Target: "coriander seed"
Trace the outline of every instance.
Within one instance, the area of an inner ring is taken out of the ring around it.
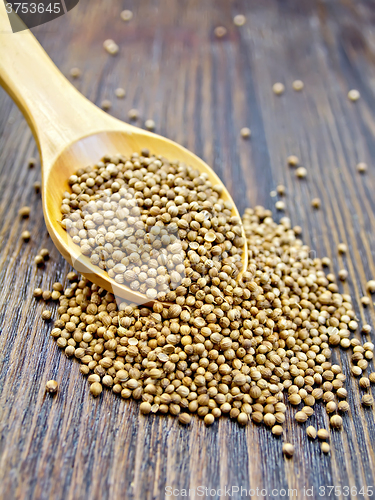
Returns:
[[[282,447],[282,451],[284,455],[288,458],[291,458],[294,454],[294,447],[292,444],[288,443],[284,443]]]
[[[119,46],[111,39],[108,39],[104,41],[103,46],[106,51],[111,55],[115,55],[117,54],[119,50]]]
[[[215,28],[214,33],[217,38],[221,38],[225,36],[227,34],[227,30],[226,28],[222,26],[219,26]]]
[[[101,108],[104,110],[109,110],[112,106],[112,104],[110,100],[106,99],[102,100],[101,104]]]
[[[365,406],[373,406],[374,402],[373,396],[370,394],[364,394],[362,397],[362,404]]]
[[[374,294],[375,292],[375,280],[369,280],[367,283],[366,287],[369,293]]]
[[[329,453],[331,448],[330,449],[330,445],[326,442],[322,442],[320,446],[321,446],[321,449],[323,453],[327,454]]]
[[[300,178],[305,178],[307,176],[307,172],[306,168],[302,167],[300,167],[296,169],[296,176]]]
[[[123,21],[128,22],[133,18],[133,14],[132,11],[128,10],[123,10],[120,14],[120,16]]]
[[[180,413],[178,417],[179,422],[184,425],[189,425],[191,421],[191,415],[187,413]]]
[[[102,386],[99,382],[95,382],[91,384],[90,389],[91,394],[95,397],[97,397],[101,394],[103,389],[102,390]]]
[[[48,321],[50,320],[52,315],[50,310],[45,310],[43,311],[41,316],[44,321]]]
[[[295,167],[299,165],[299,161],[298,157],[294,155],[289,155],[287,159],[287,162],[290,166]]]
[[[362,174],[365,174],[363,173],[367,172],[367,164],[363,162],[359,162],[361,163],[358,163],[356,167],[358,172]]]
[[[306,428],[306,432],[309,438],[315,440],[317,436],[317,432],[315,427],[311,425]]]
[[[233,21],[236,26],[242,26],[244,25],[246,21],[246,17],[244,15],[240,14],[234,16]]]
[[[353,89],[348,92],[348,96],[349,100],[350,100],[354,102],[358,100],[359,100],[360,96],[360,92],[358,90],[354,89]]]
[[[58,390],[58,385],[57,381],[53,380],[48,380],[46,384],[46,391],[53,394],[54,392],[55,394]]]
[[[137,120],[139,116],[139,113],[137,109],[132,109],[128,112],[128,116],[130,120]]]
[[[30,168],[34,168],[37,162],[36,158],[32,157],[31,156],[28,160],[28,167]]]
[[[336,414],[337,415],[333,415],[330,419],[330,426],[336,429],[341,429],[343,424],[343,422],[342,417]]]
[[[21,237],[25,242],[29,241],[31,237],[31,233],[30,232],[26,230],[21,233]]]
[[[285,86],[282,83],[278,82],[274,84],[273,84],[272,88],[273,92],[277,95],[281,95],[284,91],[285,90]]]
[[[250,138],[251,134],[251,132],[250,128],[246,127],[244,127],[240,130],[240,134],[242,138],[246,139]]]
[[[115,91],[115,96],[118,98],[124,98],[126,94],[126,93],[125,89],[118,87]]]
[[[75,79],[80,77],[81,75],[81,70],[79,68],[75,67],[71,68],[70,72],[70,76]]]
[[[312,207],[316,209],[319,209],[321,206],[321,200],[318,198],[313,198],[311,202]]]
[[[30,214],[31,208],[27,206],[23,206],[19,211],[19,213],[20,217],[24,218],[28,218]]]
[[[323,440],[328,440],[329,438],[329,432],[325,429],[321,428],[323,429],[319,429],[317,432],[318,439]]]
[[[145,125],[146,129],[150,130],[154,130],[155,128],[155,124],[154,120],[150,119],[149,119],[145,121]]]
[[[295,91],[301,91],[304,87],[304,83],[300,80],[294,80],[292,86]]]

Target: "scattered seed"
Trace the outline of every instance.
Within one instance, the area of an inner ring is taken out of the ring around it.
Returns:
[[[276,95],[280,95],[284,93],[285,87],[282,83],[278,82],[274,84],[273,85],[272,90]]]
[[[362,404],[365,406],[373,406],[374,402],[374,400],[371,394],[364,394],[362,397]]]
[[[23,218],[28,218],[30,214],[31,210],[30,207],[27,206],[23,206],[19,211],[19,216]]]
[[[283,432],[283,429],[281,425],[274,425],[271,430],[273,435],[277,436],[281,436]]]
[[[144,414],[149,414],[151,411],[151,404],[149,402],[143,401],[145,402],[142,402],[139,408],[141,413]]]
[[[233,21],[236,26],[242,26],[244,25],[246,21],[246,17],[244,15],[240,14],[234,16]]]
[[[319,429],[317,432],[318,439],[323,440],[328,440],[329,438],[329,432],[325,429]]]
[[[341,269],[338,273],[339,279],[342,281],[346,281],[347,277],[348,277],[348,273],[347,270],[343,269]]]
[[[322,442],[320,446],[321,446],[321,448],[322,452],[326,454],[330,453],[330,449],[331,449],[329,444],[326,442]]]
[[[189,425],[191,421],[191,415],[187,413],[180,413],[178,417],[180,423],[184,425]]]
[[[307,172],[306,168],[302,167],[300,167],[296,169],[296,176],[300,178],[305,178],[307,176]]]
[[[207,414],[204,418],[204,422],[206,426],[209,426],[213,424],[215,419],[213,415],[211,414]]]
[[[36,193],[39,193],[41,189],[41,183],[38,181],[34,183],[33,186]]]
[[[371,325],[367,324],[364,324],[362,327],[362,333],[366,335],[371,333],[372,329]]]
[[[150,119],[149,119],[145,121],[145,125],[146,129],[150,130],[154,130],[155,128],[155,124],[154,120]]]
[[[58,390],[58,385],[57,381],[53,380],[48,380],[46,384],[46,391],[53,394],[54,392],[55,394]]]
[[[336,414],[337,415],[333,415],[330,419],[330,426],[336,429],[341,429],[343,424],[343,420],[341,416]]]
[[[39,253],[39,254],[45,261],[49,260],[49,258],[50,254],[48,249],[44,248],[42,248]]]
[[[70,72],[70,76],[73,78],[79,78],[81,75],[81,71],[78,67],[74,67],[72,68],[71,68]]]
[[[342,243],[339,243],[337,249],[340,254],[343,254],[347,253],[347,248],[346,244]]]
[[[139,116],[139,113],[137,109],[131,109],[128,113],[128,115],[129,119],[133,120],[137,120]]]
[[[39,288],[36,288],[33,293],[33,296],[36,298],[41,298],[43,293],[43,290]]]
[[[369,378],[370,382],[374,384],[375,382],[375,372],[373,372],[369,374]]]
[[[283,454],[288,458],[291,458],[294,454],[294,447],[292,444],[288,443],[284,443],[282,447]]]
[[[275,208],[280,211],[284,211],[285,209],[285,202],[280,200],[275,203]]]
[[[123,10],[120,14],[121,19],[126,22],[130,21],[133,17],[133,15],[132,11],[128,10]]]
[[[282,196],[283,195],[285,194],[286,190],[285,186],[283,185],[278,185],[276,189],[277,193]]]
[[[28,167],[30,168],[34,168],[37,162],[36,158],[32,157],[31,156],[28,160]]]
[[[342,412],[348,412],[350,408],[350,407],[347,401],[340,401],[338,404],[338,410]]]
[[[360,298],[362,305],[366,307],[370,305],[371,303],[371,301],[369,297],[365,296],[364,296]]]
[[[44,321],[48,321],[50,320],[52,315],[51,313],[52,312],[48,310],[44,310],[42,313],[42,318]]]
[[[106,99],[104,99],[101,103],[101,108],[104,110],[109,110],[111,108],[112,104],[110,100]]]
[[[294,90],[297,91],[301,91],[304,87],[304,83],[300,80],[295,80],[292,85]]]
[[[95,382],[91,384],[90,389],[91,394],[95,397],[97,397],[101,394],[103,389],[102,386],[99,382]]]
[[[366,172],[368,167],[367,168],[367,164],[363,162],[359,162],[361,163],[358,163],[356,167],[358,172],[362,174]]]
[[[104,41],[103,46],[106,51],[110,54],[112,55],[116,55],[117,54],[119,50],[119,46],[111,39],[108,39]]]
[[[348,92],[348,96],[349,100],[353,101],[353,102],[358,100],[360,98],[360,94],[358,90],[353,89]]]
[[[312,200],[311,204],[313,208],[318,209],[321,207],[321,200],[319,198],[316,198],[312,199]]]
[[[307,427],[306,432],[308,436],[309,437],[314,440],[316,439],[317,435],[317,431],[315,427],[311,425]]]
[[[24,240],[26,242],[30,240],[31,236],[30,232],[26,230],[22,232],[21,235],[22,240]]]
[[[126,94],[126,93],[125,89],[121,88],[117,88],[115,91],[115,96],[118,98],[124,98]]]
[[[308,417],[306,413],[302,411],[300,411],[295,414],[295,418],[298,423],[302,423],[306,422]]]
[[[44,258],[40,255],[37,255],[34,259],[35,264],[39,267],[42,267],[43,266],[45,262]]]
[[[367,283],[366,287],[369,293],[374,294],[375,292],[375,280],[369,280]]]
[[[42,295],[43,300],[46,301],[50,300],[51,299],[51,295],[52,295],[50,291],[44,291]]]
[[[227,34],[227,30],[226,28],[222,26],[219,26],[215,28],[214,33],[217,38],[221,38],[225,36]]]
[[[250,138],[251,134],[251,132],[250,128],[246,127],[243,127],[240,132],[242,138],[246,139]]]
[[[294,155],[290,155],[287,159],[288,164],[293,167],[297,167],[299,165],[299,161],[298,157]]]

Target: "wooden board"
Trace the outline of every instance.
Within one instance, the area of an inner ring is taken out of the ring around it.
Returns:
[[[281,182],[287,187],[286,214],[303,228],[303,238],[319,256],[329,255],[336,271],[346,267],[350,278],[341,288],[352,295],[361,324],[374,321],[374,308],[362,309],[359,304],[367,280],[375,277],[375,165],[375,121],[372,113],[375,106],[375,6],[368,0],[333,0],[329,1],[271,0],[129,0],[106,2],[83,0],[68,15],[32,30],[65,75],[76,65],[83,71],[75,85],[94,102],[111,99],[113,115],[126,120],[129,109],[138,108],[142,120],[155,119],[157,132],[186,146],[211,164],[227,185],[241,212],[245,207],[262,204],[274,210],[275,199],[269,193]],[[351,415],[344,417],[344,432],[333,432],[331,456],[322,455],[318,443],[307,440],[304,425],[297,425],[290,410],[284,438],[296,445],[295,459],[286,462],[281,453],[281,439],[274,438],[266,428],[250,425],[245,429],[224,418],[210,428],[195,420],[187,430],[170,417],[139,417],[136,403],[125,402],[106,390],[98,401],[90,397],[87,383],[79,373],[78,364],[64,357],[49,336],[50,327],[39,318],[44,305],[33,300],[31,291],[38,286],[47,289],[66,273],[67,267],[47,236],[42,217],[41,199],[33,191],[33,183],[40,177],[39,167],[28,169],[27,158],[38,154],[28,126],[8,96],[0,91],[0,499],[77,499],[163,499],[168,486],[178,490],[209,487],[207,498],[225,498],[225,486],[234,498],[242,498],[232,487],[252,489],[273,498],[288,498],[288,489],[298,489],[298,498],[308,498],[304,488],[313,488],[313,498],[371,498],[369,487],[375,487],[375,424],[373,410],[361,407],[357,380],[347,377]],[[308,171],[307,179],[299,180],[286,164],[287,155],[296,153]],[[33,258],[41,247],[49,248],[52,256],[44,271],[35,269]],[[112,37],[120,46],[119,56],[111,57],[101,48],[104,40]],[[61,390],[55,398],[45,395],[45,382],[52,378],[58,380]],[[324,409],[318,405],[310,422],[319,427],[328,425]],[[336,350],[334,356],[349,375],[350,365],[346,352]],[[124,7],[134,11],[134,19],[126,25],[118,16]],[[33,208],[29,220],[19,220],[18,211],[25,203]],[[286,84],[284,95],[275,97],[271,89],[276,80]],[[354,87],[360,91],[362,97],[356,104],[347,100],[347,92]],[[246,14],[246,26],[236,27],[231,20],[236,13]],[[212,32],[218,24],[228,28],[227,36],[218,40]],[[369,163],[369,173],[360,176],[355,167],[360,160]],[[252,138],[245,142],[238,132],[244,125],[252,128]],[[19,233],[27,228],[33,234],[30,244],[21,242]],[[337,256],[337,243],[345,242],[350,250],[346,256]],[[305,89],[298,93],[291,88],[294,79],[304,80]],[[120,86],[126,88],[126,99],[116,99],[113,91]],[[321,210],[311,208],[311,199],[318,196],[323,201]]]

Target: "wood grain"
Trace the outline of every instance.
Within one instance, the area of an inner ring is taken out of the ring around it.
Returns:
[[[154,118],[159,133],[186,146],[211,165],[226,184],[240,210],[260,203],[273,209],[276,199],[269,194],[280,182],[287,186],[287,215],[303,228],[303,238],[319,256],[329,255],[336,271],[346,267],[350,278],[341,288],[352,295],[360,321],[374,323],[374,308],[362,309],[359,303],[367,280],[375,277],[375,164],[374,78],[375,74],[375,8],[369,0],[298,1],[256,0],[134,0],[105,2],[82,0],[68,15],[32,30],[65,75],[73,65],[82,68],[83,75],[75,84],[91,100],[99,104],[105,97],[113,101],[112,115],[126,120],[129,109],[138,108],[142,119]],[[181,428],[175,420],[163,417],[139,418],[137,404],[122,401],[106,390],[100,400],[93,400],[75,362],[65,359],[49,336],[50,327],[39,319],[44,305],[33,300],[32,291],[37,285],[47,290],[55,280],[63,277],[68,269],[46,234],[40,201],[31,184],[41,176],[38,168],[27,169],[27,158],[38,153],[29,128],[7,95],[0,90],[0,330],[0,499],[164,499],[166,487],[193,489],[201,485],[217,490],[221,487],[266,488],[271,498],[284,498],[281,489],[298,489],[298,498],[306,498],[303,488],[314,488],[314,498],[370,498],[365,489],[375,485],[374,410],[362,409],[357,381],[347,377],[351,412],[344,420],[344,432],[333,432],[331,456],[322,455],[318,443],[307,440],[304,426],[297,426],[289,412],[284,438],[297,446],[294,460],[283,460],[280,440],[273,437],[267,429],[251,425],[244,430],[225,418],[209,429],[195,420],[189,429]],[[307,178],[300,181],[286,164],[288,154],[297,154],[309,172]],[[44,271],[35,269],[32,259],[43,245],[51,250],[51,258]],[[121,48],[118,57],[109,57],[101,47],[105,38],[114,38]],[[59,381],[60,391],[54,399],[44,394],[45,382],[52,377]],[[328,426],[324,409],[318,405],[311,421],[316,426]],[[335,349],[334,357],[349,375],[350,365],[347,353]],[[16,212],[25,203],[33,208],[29,221],[20,220]],[[118,15],[124,7],[134,11],[134,19],[126,25]],[[270,87],[278,80],[287,86],[283,96],[274,96]],[[248,22],[240,29],[231,22],[236,13],[245,13]],[[346,98],[350,88],[358,88],[362,98],[354,104]],[[218,41],[212,32],[217,25],[227,26],[228,34]],[[243,125],[252,128],[252,139],[244,142],[238,133]],[[359,160],[369,163],[368,174],[361,176],[354,167]],[[292,91],[292,80],[303,79],[306,88],[300,93]],[[27,227],[33,236],[29,244],[20,242],[20,232]],[[122,85],[128,93],[124,100],[115,99],[114,89]],[[344,495],[343,486],[365,490],[363,495]],[[349,254],[337,256],[337,243],[346,242]],[[310,200],[319,195],[323,208],[313,211]],[[329,495],[327,486],[341,487]],[[221,498],[218,491],[209,498]],[[241,498],[239,491],[230,498]]]

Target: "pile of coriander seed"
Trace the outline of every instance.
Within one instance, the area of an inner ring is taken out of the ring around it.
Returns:
[[[240,218],[232,215],[232,203],[221,198],[222,185],[213,186],[207,175],[178,162],[171,162],[161,157],[151,156],[148,150],[142,150],[141,155],[133,153],[129,159],[119,155],[104,158],[93,167],[82,169],[68,179],[72,192],[65,192],[61,207],[63,227],[67,230],[73,244],[79,245],[81,253],[90,258],[91,263],[104,271],[119,284],[123,284],[153,300],[171,301],[169,290],[175,290],[178,297],[189,295],[191,286],[193,294],[199,291],[204,299],[204,287],[211,287],[211,301],[223,294],[214,283],[219,281],[218,276],[210,274],[209,270],[217,270],[221,275],[221,281],[233,290],[238,288],[235,280],[242,267],[241,259],[244,243]]]
[[[332,428],[342,428],[342,415],[349,410],[345,380],[341,367],[331,361],[333,345],[352,349],[353,375],[361,377],[360,386],[364,391],[363,405],[372,405],[370,382],[375,382],[375,375],[364,376],[375,347],[370,341],[362,345],[353,335],[358,326],[350,295],[340,294],[333,273],[326,274],[323,267],[330,264],[329,259],[312,258],[310,250],[299,238],[300,227],[292,228],[289,218],[283,217],[279,224],[272,220],[272,212],[259,206],[246,210],[242,220],[249,251],[248,268],[237,283],[234,278],[238,272],[239,252],[240,224],[228,215],[224,225],[239,229],[218,245],[232,244],[220,259],[212,255],[212,246],[206,245],[205,235],[222,226],[211,220],[225,215],[210,214],[211,227],[181,228],[177,221],[193,222],[186,212],[176,213],[179,238],[184,252],[185,277],[175,290],[171,289],[164,295],[171,305],[155,301],[151,309],[117,301],[114,295],[74,273],[69,274],[71,284],[59,297],[58,318],[51,333],[67,356],[79,359],[81,372],[88,378],[91,393],[98,397],[105,386],[123,398],[139,400],[142,414],[156,413],[177,416],[182,424],[189,424],[193,415],[200,416],[208,426],[221,416],[228,416],[242,425],[264,423],[276,435],[281,435],[288,404],[296,408],[295,420],[303,425],[313,413],[316,401],[324,403]],[[164,163],[165,173],[173,175],[183,189],[172,195],[165,186],[153,199],[152,186],[139,191],[140,221],[153,228],[172,207],[183,207],[184,203],[201,204],[200,210],[208,210],[216,191],[209,186],[205,191],[209,199],[200,199],[200,185],[180,174],[190,172],[188,167]],[[157,161],[144,155],[117,163],[125,166],[108,176],[107,164],[114,165],[113,158],[105,159],[92,170],[77,172],[77,179],[71,179],[73,194],[65,197],[65,220],[91,202],[97,190],[86,181],[100,177],[104,180],[97,184],[111,198],[111,185],[117,193],[121,188],[120,173],[135,165],[132,173],[140,171],[145,185],[148,167]],[[188,259],[191,251],[202,257],[201,263],[213,262],[199,267]],[[148,215],[152,208],[147,200],[155,201],[160,212]],[[207,249],[201,254],[189,245],[199,238],[197,247]],[[163,197],[174,202],[165,209]],[[188,201],[176,205],[178,195]],[[193,187],[194,199],[189,198],[188,189]],[[146,216],[155,218],[149,225]],[[188,237],[191,231],[195,232],[193,240]]]

